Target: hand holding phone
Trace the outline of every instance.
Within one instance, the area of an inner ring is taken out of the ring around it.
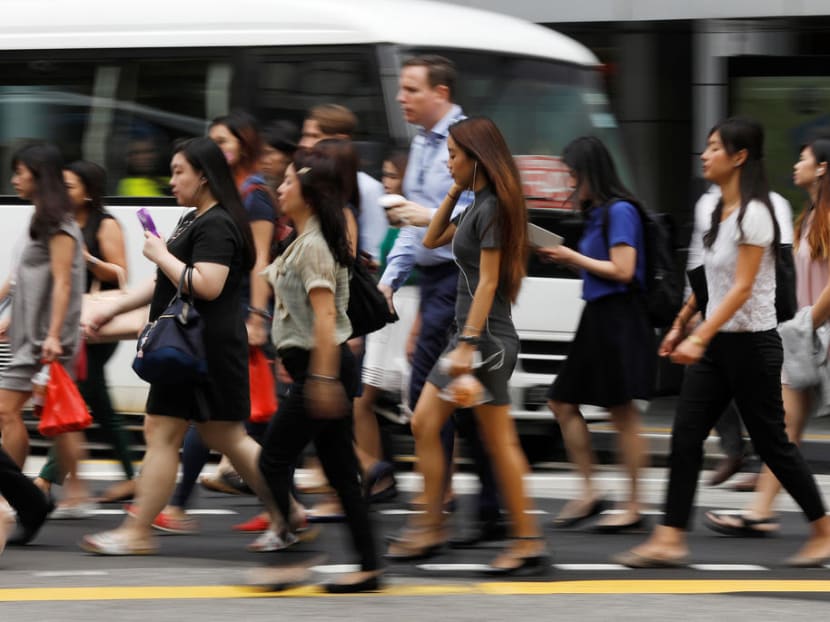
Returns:
[[[137,212],[137,216],[144,230],[149,232],[155,236],[161,238],[155,226],[151,216],[149,212],[146,208],[140,208]]]

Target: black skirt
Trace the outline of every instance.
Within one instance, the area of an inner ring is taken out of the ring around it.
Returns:
[[[567,358],[548,392],[549,399],[566,403],[595,405],[606,408],[621,405],[633,399],[650,399],[654,390],[656,365],[656,342],[654,332],[647,318],[645,306],[639,294],[629,292],[607,296],[586,303]]]

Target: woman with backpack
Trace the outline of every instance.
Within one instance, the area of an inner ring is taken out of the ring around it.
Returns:
[[[763,162],[763,129],[756,121],[732,117],[716,125],[710,132],[702,157],[704,178],[720,186],[721,196],[704,239],[704,265],[708,294],[705,319],[686,336],[685,325],[698,308],[694,294],[685,304],[660,346],[659,354],[677,363],[687,365],[673,427],[669,482],[662,521],[645,543],[614,557],[616,562],[632,567],[642,568],[684,565],[688,552],[686,536],[703,455],[703,444],[716,420],[733,398],[761,458],[802,509],[811,526],[811,538],[787,564],[799,567],[821,566],[830,559],[830,521],[817,485],[796,445],[786,437],[781,382],[783,353],[781,339],[776,329],[776,263],[780,234],[769,197],[769,189]]]
[[[563,149],[562,159],[568,168],[574,191],[573,197],[585,216],[585,226],[577,250],[563,246],[536,249],[543,258],[568,265],[582,273],[585,306],[569,354],[548,393],[549,405],[557,420],[570,458],[583,480],[583,490],[580,497],[569,502],[554,520],[556,527],[572,527],[600,513],[606,506],[606,501],[592,481],[594,460],[588,428],[580,410],[580,403],[608,408],[619,437],[620,452],[629,482],[628,497],[620,512],[604,516],[595,525],[595,530],[608,533],[641,527],[643,522],[640,512],[638,477],[646,458],[645,441],[641,433],[640,413],[634,399],[650,399],[655,375],[653,335],[643,295],[646,276],[643,220],[639,203],[621,182],[608,149],[597,137],[588,136],[575,139]]]

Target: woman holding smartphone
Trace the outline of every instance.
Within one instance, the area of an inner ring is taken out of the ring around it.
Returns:
[[[81,545],[86,551],[104,555],[151,554],[157,550],[152,534],[152,523],[167,502],[175,484],[180,449],[184,436],[192,421],[207,445],[229,457],[233,465],[267,505],[271,499],[256,465],[260,446],[246,433],[243,423],[250,415],[248,376],[248,341],[244,318],[240,312],[243,278],[254,264],[254,246],[248,220],[224,157],[214,142],[206,137],[186,141],[178,147],[171,161],[171,188],[180,206],[197,206],[185,215],[167,242],[145,231],[144,255],[158,266],[156,277],[120,300],[92,320],[92,331],[118,314],[151,302],[150,319],[154,320],[161,314],[174,296],[184,270],[190,267],[193,273],[191,296],[202,321],[209,377],[206,383],[190,384],[172,378],[170,383],[151,383],[145,421],[146,452],[138,484],[134,513],[117,529],[84,537]],[[280,522],[279,515],[274,511],[271,519]]]

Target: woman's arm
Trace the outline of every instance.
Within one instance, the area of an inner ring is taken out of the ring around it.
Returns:
[[[357,258],[359,238],[358,224],[353,212],[348,208],[344,208],[344,215],[346,224],[347,236],[350,252],[353,258]]]
[[[229,266],[211,262],[196,262],[193,266],[192,295],[203,300],[213,300],[221,294],[230,271]],[[165,241],[146,231],[145,233],[144,255],[159,266],[162,272],[177,287],[182,274],[187,265],[168,251]],[[185,282],[183,290],[188,292],[188,283]]]
[[[582,269],[602,278],[623,283],[630,283],[634,277],[636,269],[637,250],[628,244],[619,244],[610,248],[609,254],[610,260],[602,260],[591,258],[563,245],[555,247],[541,248],[537,249],[537,253],[551,260],[566,264],[577,269]]]
[[[347,411],[348,403],[343,386],[340,381],[340,364],[339,347],[336,341],[336,311],[334,294],[330,289],[319,287],[309,290],[309,299],[314,316],[313,329],[314,346],[310,358],[305,393],[310,417],[331,418],[343,416]]]
[[[326,288],[319,287],[310,290],[309,299],[314,316],[313,329],[313,347],[309,368],[309,375],[333,378],[339,378],[339,365],[338,346],[335,339],[336,327],[336,312],[334,295],[332,291]]]
[[[77,242],[74,238],[62,231],[50,237],[49,244],[50,267],[52,279],[51,302],[51,313],[47,335],[44,340],[42,358],[50,363],[63,353],[61,342],[61,331],[70,301],[72,281],[72,265]]]
[[[752,290],[766,247],[742,244],[738,248],[735,279],[734,283],[721,302],[708,317],[697,326],[693,333],[680,343],[670,357],[674,363],[689,364],[696,362],[701,358],[707,345],[720,329],[750,298]]]
[[[265,312],[270,294],[270,288],[266,280],[261,276],[261,272],[268,266],[271,243],[274,235],[274,223],[266,220],[251,221],[251,225],[256,255],[255,263],[250,274],[250,307],[257,311],[251,311],[248,315],[246,324],[248,332],[249,345],[263,345],[267,340],[267,329],[269,322],[266,316]]]
[[[424,246],[431,249],[438,248],[447,244],[451,241],[455,233],[456,227],[450,220],[455,206],[463,189],[454,183],[446,195],[440,206],[431,219],[423,241]]]
[[[812,308],[811,313],[813,326],[816,327],[820,326],[830,318],[830,281],[829,279]]]
[[[118,283],[121,287],[124,283],[119,282],[120,272],[126,279],[126,254],[124,238],[121,228],[115,219],[107,218],[102,221],[97,234],[97,238],[101,252],[101,257],[95,257],[90,254],[87,249],[84,249],[84,257],[90,271],[96,279],[102,282],[111,283]]]
[[[450,375],[456,375],[469,372],[472,368],[473,354],[476,349],[475,341],[463,341],[465,337],[476,339],[481,335],[491,308],[498,286],[500,274],[501,248],[483,248],[480,253],[479,268],[479,279],[465,325],[459,328],[459,344],[448,356],[451,363],[450,368]]]

